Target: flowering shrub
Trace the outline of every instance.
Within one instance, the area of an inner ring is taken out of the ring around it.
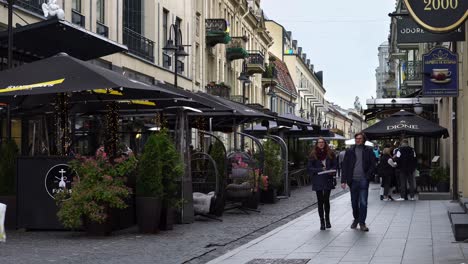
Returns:
[[[72,191],[69,199],[65,199],[68,192],[60,192],[55,197],[60,208],[57,215],[59,219],[66,228],[78,228],[82,226],[83,217],[93,222],[103,223],[108,217],[108,209],[113,208],[118,208],[122,209],[127,207],[125,200],[131,194],[131,190],[125,185],[126,177],[136,169],[137,165],[137,161],[134,156],[117,158],[113,160],[109,160],[104,152],[97,156],[89,158],[78,156],[68,164],[79,174],[79,180],[75,179],[72,186]]]
[[[249,164],[245,162],[243,162],[242,157],[243,156],[239,155],[234,157],[234,162],[232,164],[232,168],[248,168],[249,166]]]

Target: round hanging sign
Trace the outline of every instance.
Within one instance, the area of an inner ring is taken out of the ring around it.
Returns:
[[[407,8],[412,17],[419,25],[427,30],[437,33],[445,33],[453,31],[460,27],[465,22],[468,17],[468,0],[404,0]]]

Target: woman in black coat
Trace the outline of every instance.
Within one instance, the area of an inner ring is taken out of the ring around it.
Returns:
[[[384,187],[384,201],[394,200],[393,199],[390,194],[390,191],[393,186],[395,186],[395,168],[397,165],[397,163],[393,161],[391,154],[391,149],[389,148],[384,148],[383,153],[383,154],[380,159],[378,169],[378,175],[382,177],[382,185],[380,186]]]
[[[320,137],[310,152],[308,164],[308,172],[312,182],[312,189],[316,192],[318,203],[318,210],[320,218],[320,224],[321,222],[320,230],[325,230],[325,228],[331,228],[330,219],[330,197],[331,189],[335,189],[335,182],[334,177],[336,174],[336,165],[337,167],[336,157],[333,151],[329,147],[326,141]],[[335,172],[325,173],[320,173],[329,170],[335,170]]]

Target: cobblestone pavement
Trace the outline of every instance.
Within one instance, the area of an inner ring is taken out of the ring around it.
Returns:
[[[244,214],[236,210],[225,212],[222,222],[199,218],[194,224],[180,225],[175,225],[174,230],[164,232],[154,235],[143,235],[138,233],[136,227],[113,233],[111,237],[99,238],[90,237],[81,232],[11,231],[7,233],[7,243],[0,243],[0,264],[47,263],[128,263],[136,264],[145,263],[171,264],[176,263],[205,263],[270,231],[296,218],[309,212],[314,208],[316,198],[309,185],[293,190],[292,195],[289,199],[282,200],[275,204],[260,205],[261,213]],[[343,193],[340,188],[333,191],[336,196]]]

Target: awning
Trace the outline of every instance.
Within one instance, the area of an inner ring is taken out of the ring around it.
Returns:
[[[74,57],[85,61],[128,50],[125,46],[64,20],[53,19],[49,19],[40,22],[15,28],[13,29],[14,36],[13,45],[15,57],[25,61],[32,61],[53,56],[58,53],[64,52]],[[8,31],[0,31],[0,56],[6,57],[8,45]]]

